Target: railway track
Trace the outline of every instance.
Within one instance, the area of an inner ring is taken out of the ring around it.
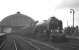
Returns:
[[[27,38],[24,38],[20,36],[14,35],[9,35],[5,41],[4,41],[0,47],[1,49],[0,50],[58,50],[60,49],[53,47],[55,46],[50,46],[50,45],[39,41]]]

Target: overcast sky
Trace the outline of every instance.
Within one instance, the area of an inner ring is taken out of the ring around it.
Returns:
[[[71,25],[72,25],[72,14],[70,14],[70,10],[66,7],[70,7],[71,6],[72,8],[72,5],[77,5],[76,7],[78,7],[78,3],[77,4],[78,0],[0,0],[0,20],[1,20],[7,16],[13,14],[14,14],[18,11],[19,11],[23,14],[27,15],[33,18],[33,19],[41,21],[50,18],[48,17],[56,16],[57,18],[62,20],[65,28],[66,25],[67,27],[67,22],[68,20],[68,24]],[[76,20],[75,24],[76,23],[75,25],[78,25],[78,17],[74,17],[76,18],[75,22]],[[68,9],[63,9],[63,8],[67,8]],[[78,12],[75,13],[78,14]],[[76,16],[78,16],[77,14]]]

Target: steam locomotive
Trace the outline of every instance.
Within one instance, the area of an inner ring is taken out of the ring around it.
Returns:
[[[51,17],[49,24],[48,35],[49,40],[57,41],[61,41],[66,39],[65,36],[64,32],[63,31],[62,21],[55,18],[56,17]]]

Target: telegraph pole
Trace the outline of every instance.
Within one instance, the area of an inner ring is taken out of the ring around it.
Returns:
[[[70,13],[74,14],[73,15],[73,28],[74,26],[74,18],[75,10],[74,9],[70,9]]]

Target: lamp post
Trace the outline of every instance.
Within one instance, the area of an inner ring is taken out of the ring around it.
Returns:
[[[75,10],[74,9],[70,9],[70,13],[74,14],[73,15],[73,28],[74,26],[74,18]]]

